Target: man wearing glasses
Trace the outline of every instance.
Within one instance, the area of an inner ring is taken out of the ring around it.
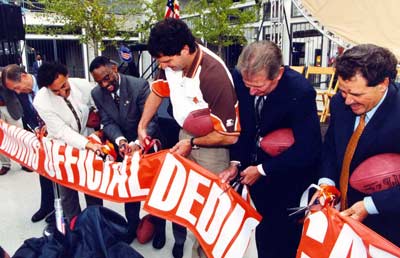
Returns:
[[[98,85],[93,89],[91,93],[100,115],[104,133],[109,140],[115,144],[119,151],[118,161],[121,161],[125,155],[130,154],[133,150],[128,143],[137,139],[137,127],[142,115],[145,101],[149,93],[149,85],[147,81],[143,79],[118,73],[116,64],[111,61],[108,57],[102,56],[98,56],[90,64],[89,71]],[[136,236],[136,231],[139,221],[140,202],[125,203],[125,212],[129,227],[126,242],[131,243]],[[159,132],[155,117],[148,128],[148,135],[153,137],[159,136]]]

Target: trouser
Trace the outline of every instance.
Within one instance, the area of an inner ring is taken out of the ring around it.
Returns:
[[[187,158],[193,161],[215,174],[217,174],[225,169],[229,166],[229,149],[225,147],[211,147],[209,148],[205,147],[201,147],[198,149],[192,149],[191,153]],[[186,228],[176,225],[173,232],[176,243],[184,243],[186,238]],[[192,257],[206,257],[203,251],[200,247],[198,242],[195,241],[192,252]],[[181,129],[179,135],[179,140],[192,138],[194,136],[184,131],[186,130]]]
[[[43,210],[50,211],[54,209],[54,197],[53,182],[45,177],[40,175],[39,174],[39,179],[41,191],[41,198],[40,209]]]
[[[125,211],[125,215],[128,222],[128,226],[130,230],[131,231],[136,232],[136,230],[139,224],[140,220],[139,214],[140,212],[140,207],[141,203],[139,202],[127,202],[129,203],[125,203],[124,207]]]
[[[64,214],[66,219],[69,221],[75,216],[79,215],[81,212],[81,208],[79,202],[79,196],[77,191],[63,186],[59,185],[59,189],[61,197],[61,201]],[[103,200],[96,197],[95,197],[85,194],[85,197],[87,206],[96,205],[101,205],[103,204]]]

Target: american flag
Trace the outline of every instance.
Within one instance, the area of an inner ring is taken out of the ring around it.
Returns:
[[[180,18],[179,11],[179,4],[178,0],[168,0],[167,2],[165,14],[164,18],[173,18],[178,19]]]

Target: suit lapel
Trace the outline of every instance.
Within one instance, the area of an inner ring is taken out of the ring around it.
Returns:
[[[387,111],[392,104],[391,103],[394,99],[395,94],[395,90],[393,87],[389,87],[388,92],[385,99],[377,110],[374,115],[369,121],[364,130],[359,141],[356,151],[354,155],[353,161],[362,159],[362,158],[372,145],[376,138],[378,129],[382,127],[387,116]]]
[[[120,100],[119,111],[120,117],[123,121],[125,120],[127,116],[130,98],[128,90],[128,83],[127,78],[123,75],[120,74],[121,78],[120,91]]]

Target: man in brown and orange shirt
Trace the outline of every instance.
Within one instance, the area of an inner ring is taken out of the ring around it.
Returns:
[[[238,104],[230,73],[222,60],[208,49],[196,43],[191,31],[183,21],[175,19],[167,19],[157,23],[151,30],[148,46],[150,54],[157,59],[160,67],[160,73],[152,84],[152,90],[146,101],[141,120],[138,127],[138,134],[140,142],[147,136],[146,127],[162,102],[163,98],[169,97],[173,108],[173,116],[177,123],[182,127],[179,134],[179,141],[170,151],[189,158],[213,173],[218,173],[229,166],[229,151],[227,146],[233,144],[237,141],[240,131]],[[186,237],[177,239],[176,231],[174,233],[176,240],[173,251],[174,258],[182,257],[183,244]]]

